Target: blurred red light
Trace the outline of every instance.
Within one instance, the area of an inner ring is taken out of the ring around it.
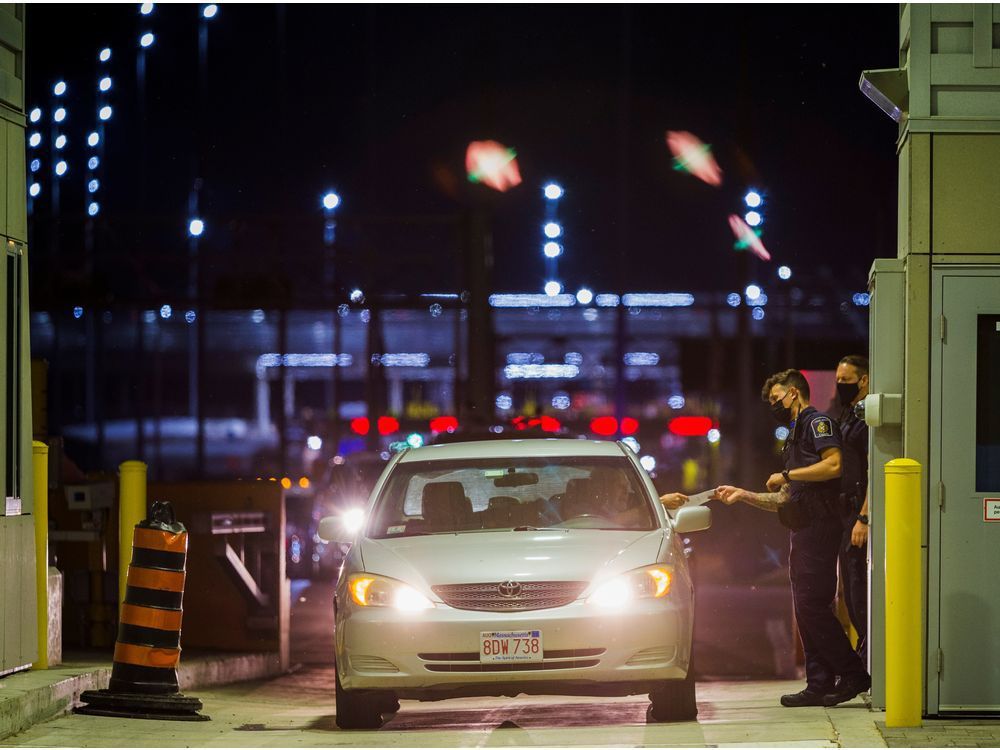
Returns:
[[[670,432],[675,435],[682,436],[705,436],[713,428],[713,422],[711,418],[700,416],[684,416],[671,419],[668,426]]]
[[[617,432],[618,428],[617,420],[612,416],[604,416],[595,418],[591,421],[590,428],[591,432],[601,436],[612,436]]]
[[[452,416],[440,416],[430,420],[429,426],[431,431],[435,433],[454,432],[458,429],[459,423],[456,417]]]
[[[352,420],[350,426],[352,431],[359,435],[367,435],[370,429],[370,420],[366,417],[360,417]]]
[[[636,419],[629,417],[623,417],[621,424],[621,433],[626,436],[635,434],[639,428],[639,424]]]
[[[559,420],[550,416],[543,416],[538,420],[537,420],[540,427],[544,432],[558,432],[561,428],[561,424]]]
[[[399,431],[400,427],[399,421],[395,418],[390,416],[381,416],[377,422],[378,433],[383,436],[392,434]]]
[[[484,184],[500,192],[504,192],[520,184],[521,178],[514,150],[494,141],[477,141],[469,144],[466,156],[466,167],[469,180]]]

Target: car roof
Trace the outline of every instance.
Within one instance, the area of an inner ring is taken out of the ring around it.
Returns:
[[[465,442],[435,445],[409,450],[401,457],[400,462],[471,459],[543,457],[623,457],[623,451],[615,441],[603,441],[551,438],[549,439],[517,439]]]

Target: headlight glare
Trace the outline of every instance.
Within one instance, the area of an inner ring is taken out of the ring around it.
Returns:
[[[433,603],[425,596],[407,584],[391,579],[378,576],[360,574],[351,577],[348,582],[348,590],[353,601],[360,606],[389,607],[406,611],[413,611],[433,608]]]
[[[620,607],[633,600],[647,598],[663,598],[669,593],[672,582],[672,569],[665,565],[654,565],[634,570],[613,579],[601,585],[588,598],[588,603],[603,607],[613,608]]]

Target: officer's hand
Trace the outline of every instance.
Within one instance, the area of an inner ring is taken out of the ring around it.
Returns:
[[[662,495],[659,499],[666,509],[671,510],[676,510],[688,502],[689,497],[681,493],[674,492]]]
[[[732,505],[749,497],[749,493],[745,490],[732,486],[723,485],[715,489],[715,498],[721,501],[727,505]]]
[[[869,530],[869,526],[858,521],[856,521],[852,530],[851,541],[852,546],[861,548],[867,545]]]
[[[781,473],[773,473],[766,482],[767,489],[772,492],[778,492],[786,482],[786,481]]]

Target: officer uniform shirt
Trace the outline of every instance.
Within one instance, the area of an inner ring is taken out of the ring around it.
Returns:
[[[841,438],[836,423],[828,416],[820,412],[813,406],[808,406],[800,412],[783,449],[783,454],[786,471],[816,464],[822,460],[822,452],[830,448],[841,448]],[[825,500],[835,501],[841,492],[841,479],[837,478],[821,482],[806,482],[790,480],[790,495],[792,500],[801,499],[805,497],[820,497]]]
[[[867,474],[868,441],[869,437],[867,424],[856,417],[852,406],[847,405],[842,413],[839,422],[844,454],[843,459],[842,491],[855,501],[855,511],[859,510],[866,495],[868,479]]]

